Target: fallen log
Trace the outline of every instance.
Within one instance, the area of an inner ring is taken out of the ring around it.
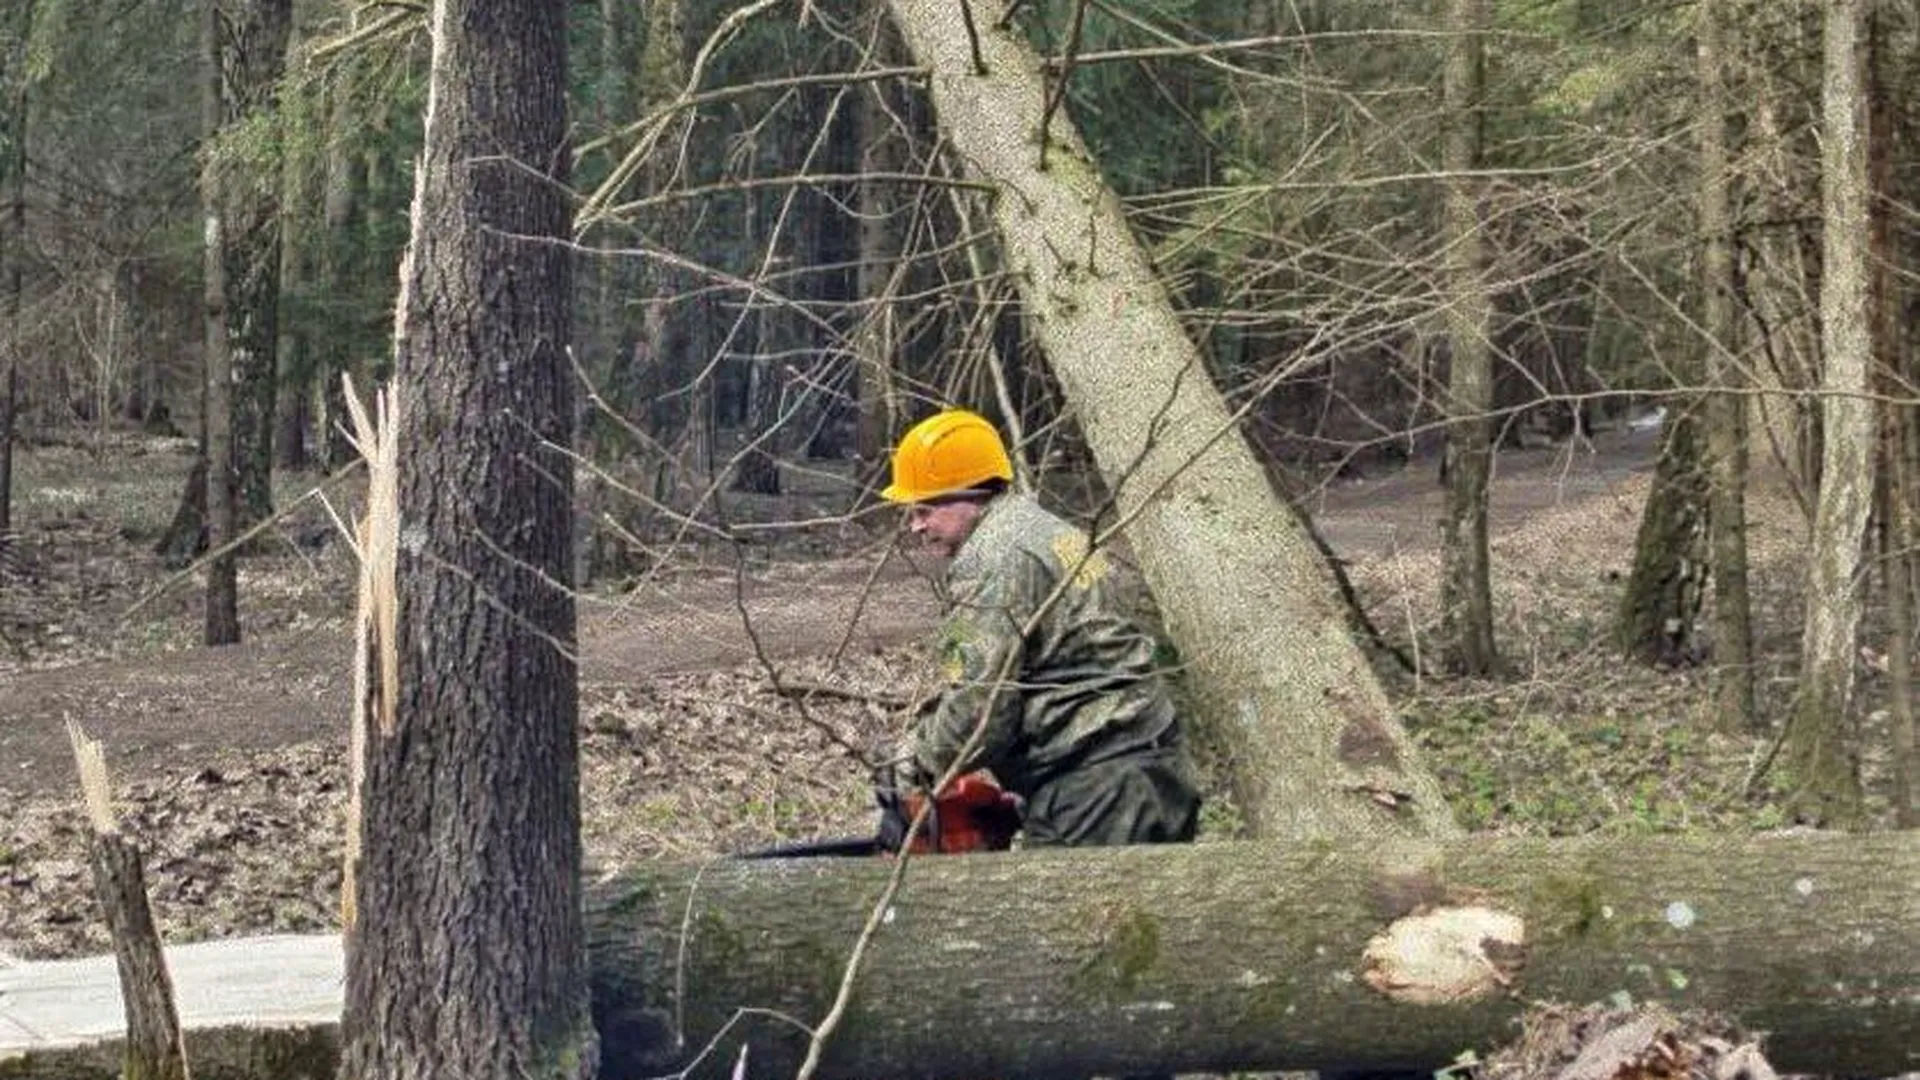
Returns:
[[[1916,834],[1841,835],[1779,835],[1405,841],[1366,845],[1248,843],[931,858],[917,862],[867,952],[850,1013],[825,1056],[823,1075],[958,1077],[1346,1067],[1431,1067],[1504,1042],[1527,1001],[1650,1000],[1727,1014],[1767,1034],[1766,1053],[1781,1069],[1883,1076],[1915,1069],[1920,1052],[1920,840]],[[887,866],[839,859],[636,869],[591,891],[596,1020],[617,1073],[648,1076],[680,1068],[710,1044],[715,1069],[730,1062],[744,1037],[755,1076],[790,1073],[807,1040],[786,1017],[812,1024],[824,1015],[868,905],[879,893]]]
[[[1506,1042],[1527,1002],[1651,1001],[1726,1014],[1766,1034],[1765,1054],[1781,1070],[1893,1076],[1920,1061],[1920,834],[1910,833],[1409,841],[1370,845],[1244,843],[919,859],[870,947],[847,1020],[827,1051],[822,1076],[961,1077],[1342,1067],[1425,1067]],[[818,1022],[889,865],[877,860],[822,859],[645,864],[594,883],[589,890],[595,1006],[608,1075],[655,1076],[685,1067],[706,1049],[705,1072],[729,1069],[745,1040],[751,1077],[791,1074],[807,1040],[794,1024]],[[169,950],[197,1077],[218,1057],[244,1075],[248,1054],[196,1049],[204,1029],[249,1022],[249,1016],[202,1009],[200,987],[272,976],[275,989],[246,995],[281,1046],[325,1057],[338,1004],[338,959],[311,965],[313,986],[293,986],[294,957],[239,941],[189,964]],[[0,968],[0,1077],[110,1077],[111,1054],[82,1071],[73,1048],[24,1057],[8,1037],[9,1001],[32,1000],[32,988]],[[118,1007],[110,983],[93,1023],[107,1025]],[[293,1076],[328,1076],[327,1062],[314,1058]]]

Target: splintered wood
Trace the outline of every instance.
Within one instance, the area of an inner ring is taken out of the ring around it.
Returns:
[[[148,1080],[186,1080],[188,1072],[172,985],[148,901],[142,857],[137,847],[121,834],[110,805],[110,789],[101,745],[70,719],[68,725],[90,824],[89,860],[96,892],[112,937],[127,1027],[123,1075]]]

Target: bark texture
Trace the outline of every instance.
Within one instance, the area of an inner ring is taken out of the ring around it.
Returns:
[[[1619,995],[1726,1012],[1771,1036],[1766,1050],[1780,1068],[1876,1076],[1914,1067],[1920,1002],[1920,848],[1909,835],[1791,835],[1398,841],[1353,845],[1244,843],[936,858],[916,864],[869,948],[849,1015],[826,1055],[823,1075],[943,1077],[1434,1066],[1507,1040],[1522,1000],[1585,1003]],[[808,1021],[823,1015],[887,864],[824,859],[642,869],[595,888],[595,1006],[611,1071],[652,1076],[687,1065],[741,1009],[769,1009]],[[729,1068],[744,1037],[754,1075],[789,1074],[807,1040],[788,1022],[757,1012],[740,1018],[707,1058],[709,1072]],[[1461,963],[1400,963],[1424,945]]]
[[[1702,307],[1708,386],[1706,409],[1713,637],[1716,713],[1720,728],[1732,731],[1746,730],[1756,723],[1745,501],[1748,466],[1746,400],[1739,392],[1744,383],[1733,249],[1732,180],[1726,120],[1729,109],[1723,41],[1728,17],[1725,0],[1704,0],[1699,9],[1698,66],[1701,101],[1699,219],[1704,241]]]
[[[89,843],[89,860],[95,887],[114,946],[128,1032],[122,1052],[122,1080],[187,1080],[189,1073],[170,978],[148,900],[142,857],[137,847],[120,835],[94,832]]]
[[[1635,541],[1634,562],[1622,597],[1615,627],[1615,643],[1623,654],[1650,664],[1690,664],[1697,656],[1697,622],[1704,595],[1709,523],[1706,519],[1709,481],[1703,461],[1701,424],[1694,401],[1675,402],[1664,432],[1658,461]]]
[[[202,166],[199,195],[203,220],[202,249],[203,400],[201,450],[205,457],[204,490],[200,498],[202,532],[190,550],[199,551],[201,542],[214,550],[223,549],[238,531],[230,329],[227,318],[226,200],[223,195],[221,170],[211,162]],[[203,138],[211,145],[225,121],[224,29],[220,3],[206,0],[202,13],[202,108]],[[203,639],[206,645],[233,644],[241,639],[237,610],[237,551],[223,550],[212,559],[207,570]],[[186,513],[190,492],[174,522],[179,525]],[[183,531],[173,539],[187,539]]]
[[[375,725],[367,738],[363,837],[355,919],[347,943],[344,1074],[364,1080],[564,1080],[595,1075],[598,1058],[588,1007],[580,893],[576,633],[571,577],[573,378],[567,357],[570,293],[564,0],[436,0],[430,18],[432,45],[424,150],[416,172],[411,244],[403,267],[396,350],[400,421],[397,709],[391,726]]]
[[[1861,810],[1859,782],[1847,743],[1847,720],[1853,693],[1861,598],[1859,582],[1862,543],[1870,511],[1876,424],[1869,379],[1872,356],[1866,104],[1863,71],[1864,0],[1830,0],[1826,13],[1822,126],[1824,238],[1821,284],[1822,371],[1820,409],[1823,452],[1806,587],[1807,602],[1800,676],[1785,746],[1799,791],[1803,817],[1842,825],[1856,820]]]
[[[253,524],[271,515],[272,444],[276,391],[280,259],[279,168],[271,152],[249,147],[245,161],[215,166],[215,192],[222,208],[220,253],[224,263],[227,362],[229,367],[232,451],[240,527]],[[213,3],[218,12],[221,127],[228,133],[258,122],[275,108],[276,88],[283,73],[292,25],[292,0],[219,0]]]
[[[1167,292],[1125,224],[1124,213],[1064,113],[1050,118],[1043,162],[1039,137],[1047,96],[1040,59],[1024,41],[981,17],[970,32],[963,6],[948,0],[890,0],[889,8],[918,63],[931,69],[931,94],[942,128],[974,176],[997,186],[991,210],[1027,316],[1117,503],[1133,551],[1187,665],[1207,719],[1235,762],[1234,797],[1251,831],[1269,836],[1447,834],[1458,828],[1355,641],[1330,571],[1267,480],[1176,316]],[[986,73],[976,73],[972,41],[977,40]]]
[[[9,150],[5,169],[8,209],[6,228],[0,230],[0,267],[5,273],[5,325],[9,342],[19,341],[26,249],[26,181],[29,164],[28,145],[32,82],[25,72],[26,44],[31,34],[37,2],[29,0],[18,9],[19,25],[15,54],[6,58],[5,74],[12,83],[6,100]],[[0,534],[11,529],[13,455],[18,399],[18,358],[11,346],[0,357]]]
[[[1580,1003],[1617,997],[1721,1011],[1768,1035],[1767,1054],[1783,1070],[1880,1077],[1915,1068],[1920,1011],[1920,847],[1912,833],[1857,834],[1777,834],[1221,844],[941,857],[916,861],[870,947],[845,1026],[833,1041],[823,1076],[976,1077],[1179,1071],[1428,1065],[1509,1041],[1523,1001]],[[659,1076],[707,1052],[695,1075],[725,1074],[748,1038],[750,1077],[790,1075],[805,1036],[762,1008],[808,1021],[820,1016],[889,865],[877,859],[651,863],[602,876],[588,890],[595,1002],[610,1076]],[[332,1011],[322,1010],[303,1028],[188,1029],[196,1077],[330,1078]],[[0,1061],[0,1077],[114,1077],[117,1055],[89,1048]],[[1436,947],[1431,969],[1393,962],[1421,943]]]
[[[1447,327],[1450,354],[1447,433],[1448,493],[1443,529],[1441,600],[1441,652],[1449,668],[1466,675],[1491,675],[1498,663],[1493,627],[1488,502],[1492,457],[1490,412],[1493,405],[1492,303],[1488,291],[1479,207],[1482,183],[1473,173],[1480,167],[1482,136],[1481,102],[1484,91],[1484,46],[1480,36],[1490,20],[1486,0],[1448,0],[1448,28],[1452,36],[1444,78],[1448,130],[1444,141],[1446,270],[1448,292]]]

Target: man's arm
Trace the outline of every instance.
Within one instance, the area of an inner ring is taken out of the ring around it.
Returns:
[[[943,628],[941,658],[948,685],[934,710],[919,721],[909,743],[904,780],[927,787],[951,765],[985,716],[985,731],[961,772],[993,767],[1013,750],[1019,739],[1023,704],[1018,682],[1022,675],[1025,643],[1020,632],[1044,595],[1041,568],[1030,558],[1016,553],[1002,566],[972,582],[955,582],[956,603]]]

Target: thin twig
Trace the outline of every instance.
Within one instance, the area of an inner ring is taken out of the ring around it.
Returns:
[[[983,56],[978,29],[976,25],[969,0],[960,0],[961,13],[970,48],[975,76],[984,76],[988,74],[988,69]]]
[[[774,685],[776,695],[803,700],[818,697],[878,705],[889,709],[903,711],[917,711],[929,697],[866,690],[810,680],[790,680]]]
[[[1046,100],[1038,131],[1039,143],[1039,167],[1044,171],[1047,167],[1047,155],[1049,147],[1048,130],[1053,116],[1063,102],[1073,72],[1075,57],[1082,38],[1085,14],[1090,0],[1077,0],[1070,25],[1068,38],[1058,78]]]

